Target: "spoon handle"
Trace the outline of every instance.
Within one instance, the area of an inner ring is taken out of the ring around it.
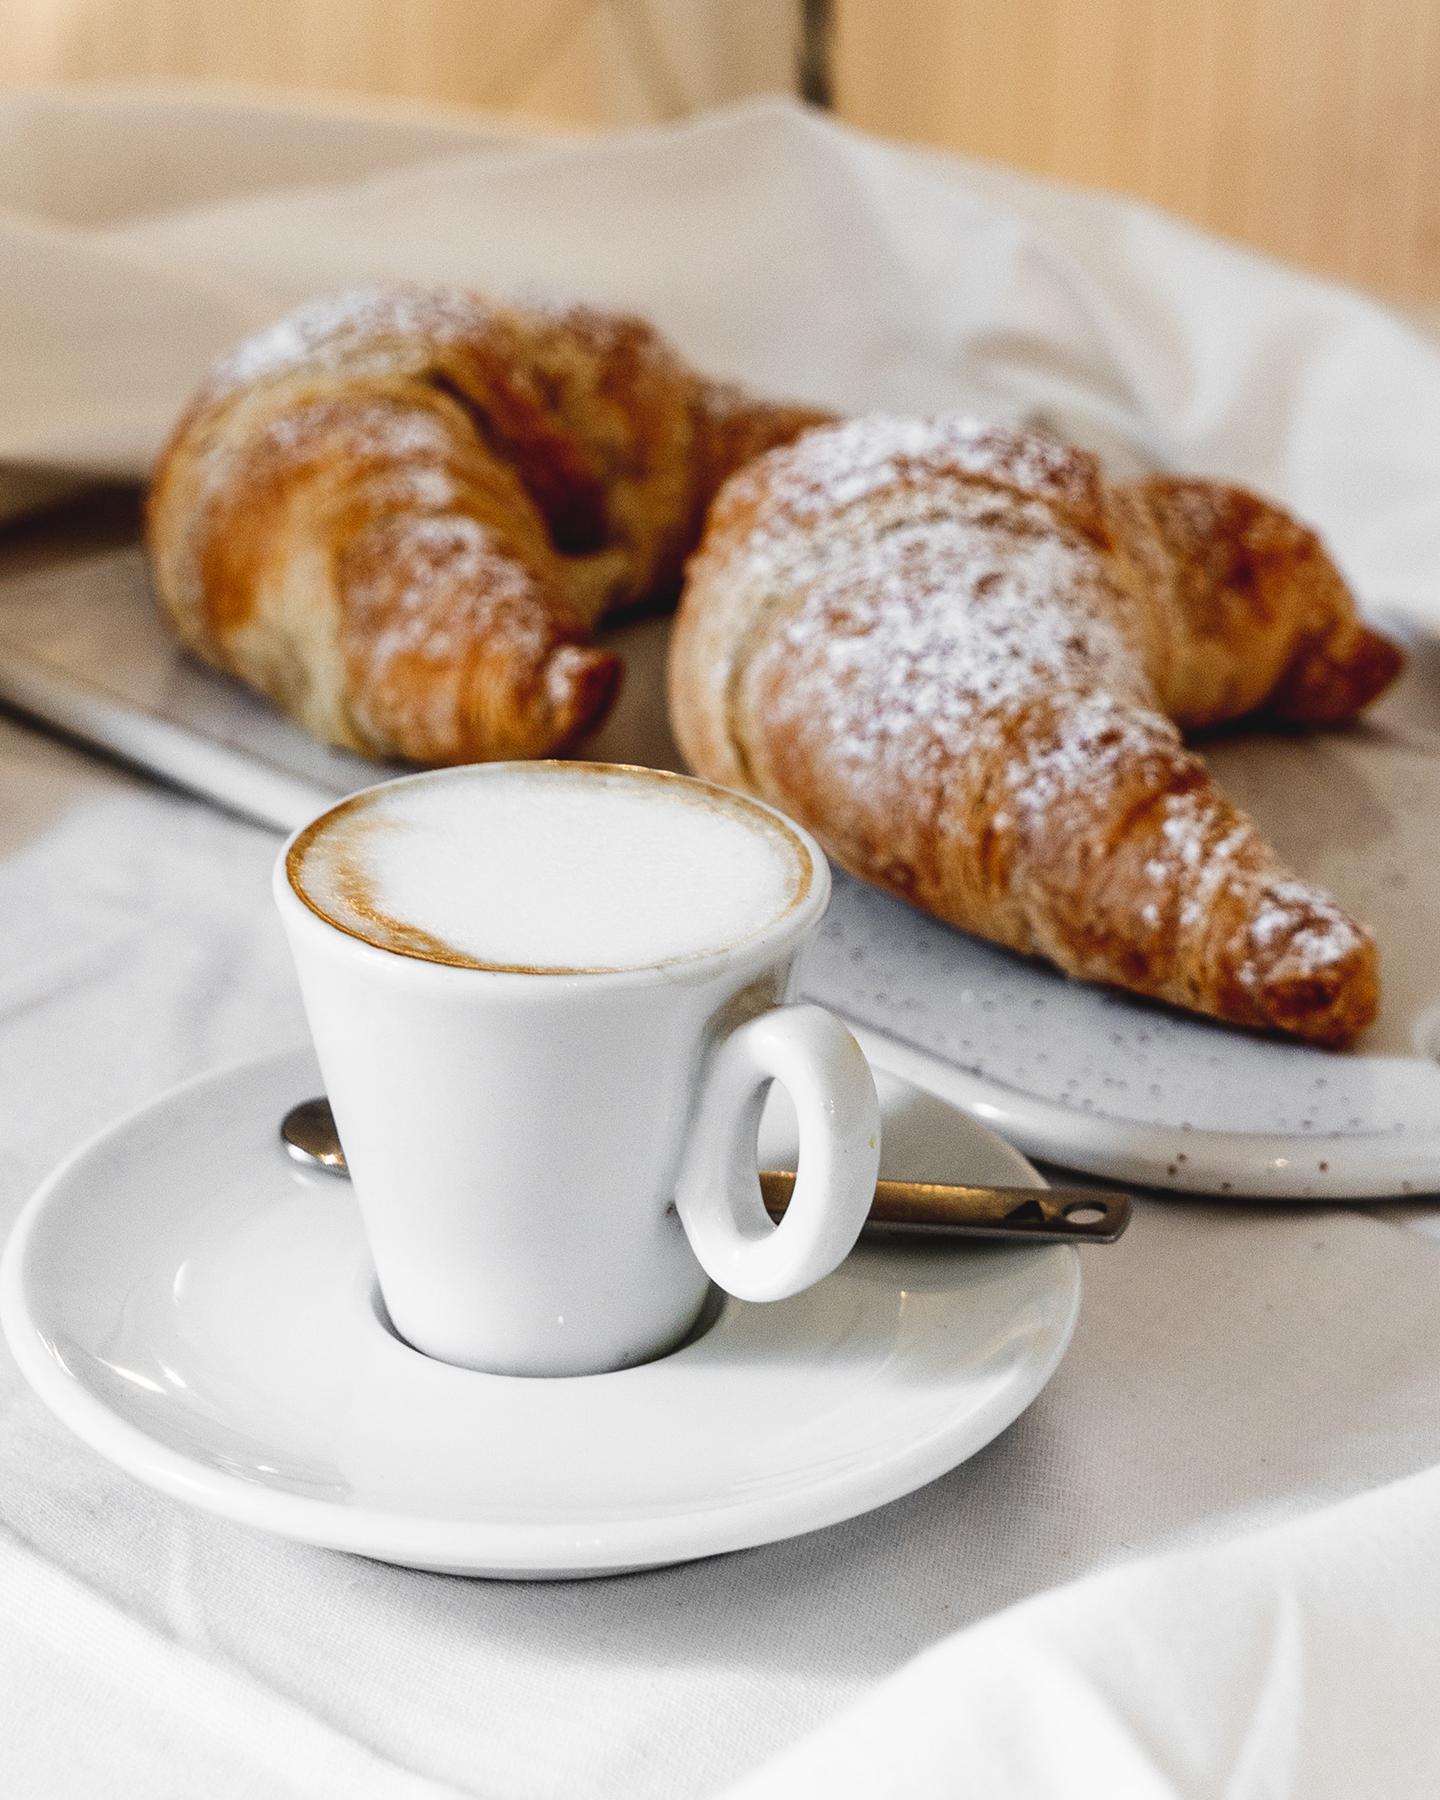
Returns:
[[[974,1187],[880,1179],[864,1233],[918,1232],[936,1235],[1104,1243],[1115,1242],[1130,1221],[1131,1201],[1125,1193],[1105,1190]],[[281,1123],[281,1136],[292,1158],[343,1177],[349,1174],[328,1102],[322,1095],[292,1108]],[[777,1218],[787,1207],[797,1178],[792,1171],[765,1170],[759,1176],[766,1209]]]
[[[1118,1239],[1130,1221],[1130,1196],[1117,1191],[1051,1188],[974,1187],[880,1179],[866,1229],[916,1231],[983,1237],[1111,1243]],[[792,1171],[766,1170],[759,1175],[766,1210],[775,1218],[783,1215],[797,1179]]]

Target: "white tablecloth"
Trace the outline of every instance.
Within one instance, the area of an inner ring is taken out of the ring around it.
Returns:
[[[1440,1476],[1440,1272],[1435,1209],[1225,1206],[1145,1200],[1123,1244],[1087,1258],[1085,1307],[1072,1352],[1038,1404],[988,1452],[903,1502],[811,1537],[699,1565],[593,1584],[505,1585],[421,1575],[271,1540],[163,1500],[107,1467],[50,1418],[0,1354],[0,1791],[18,1796],[480,1795],[489,1800],[700,1800],[749,1775],[748,1796],[871,1795],[1429,1795],[1438,1785],[1428,1701],[1440,1672]],[[225,248],[270,232],[278,297],[312,283],[320,260],[480,276],[487,231],[504,273],[576,277],[576,242],[553,223],[582,189],[594,208],[595,298],[646,299],[710,362],[833,399],[917,405],[965,391],[1017,408],[1036,400],[1148,454],[1253,475],[1329,521],[1370,588],[1424,607],[1440,573],[1440,355],[1365,302],[1217,248],[1148,214],[850,140],[780,110],[599,149],[522,150],[386,176],[347,194],[252,200],[133,228],[122,254],[151,272],[125,341],[146,347],[145,308],[173,303],[180,242],[205,261],[167,339],[131,383],[43,379],[0,337],[0,442],[57,468],[130,467],[154,436],[166,383],[264,299],[257,261],[225,271]],[[300,1008],[266,891],[271,837],[0,721],[0,1229],[59,1155],[119,1113],[200,1069],[300,1039]],[[0,246],[37,309],[41,263],[22,254],[27,234],[79,276],[120,256],[107,229],[9,217]],[[736,337],[725,289],[724,195],[749,212],[758,180],[773,184],[768,262],[750,244],[734,278],[776,321],[769,337]],[[844,291],[841,239],[874,279],[858,312]],[[375,238],[366,219],[395,218],[397,190],[418,209],[414,230]],[[523,199],[536,221],[523,257],[499,229]],[[676,259],[662,278],[644,258],[646,220]],[[844,350],[828,362],[796,323],[833,327]],[[796,275],[792,239],[804,227],[811,261]],[[83,284],[70,288],[71,330],[87,308]]]

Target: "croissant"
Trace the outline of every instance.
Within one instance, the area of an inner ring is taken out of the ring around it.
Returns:
[[[1374,1020],[1378,990],[1374,940],[1329,896],[1290,873],[1179,735],[1260,710],[1279,720],[1325,725],[1349,719],[1396,676],[1401,652],[1359,620],[1351,595],[1314,534],[1275,507],[1237,487],[1166,477],[1108,486],[1094,456],[1035,437],[964,421],[865,420],[814,431],[739,471],[720,493],[687,577],[670,655],[670,708],[677,741],[696,772],[771,801],[812,829],[842,866],[958,926],[1067,971],[1230,1021],[1341,1046]]]
[[[741,461],[828,416],[808,409],[770,406],[695,375],[644,321],[577,307],[558,311],[499,307],[467,292],[395,285],[311,302],[222,359],[183,415],[157,465],[147,507],[147,537],[158,598],[185,643],[201,657],[263,691],[316,737],[375,755],[436,763],[549,754],[567,747],[603,716],[618,682],[618,659],[589,640],[600,617],[674,592],[714,491]]]

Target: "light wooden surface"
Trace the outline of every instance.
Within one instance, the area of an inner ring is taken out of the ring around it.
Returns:
[[[842,115],[879,132],[989,157],[1066,179],[1140,194],[1215,230],[1404,299],[1440,302],[1440,0],[836,0],[836,93]],[[787,0],[0,0],[0,83],[59,79],[212,78],[291,88],[388,94],[505,108],[587,124],[671,115],[695,103],[774,85],[786,69]]]
[[[513,105],[543,116],[588,123],[602,118],[597,41],[591,0],[311,0],[0,0],[0,80],[13,83],[56,80],[211,79],[294,89],[381,94],[502,108]]]
[[[847,116],[871,128],[994,158],[1076,182],[1127,191],[1287,258],[1411,300],[1440,300],[1440,0],[903,0],[841,0],[839,49],[840,103]]]

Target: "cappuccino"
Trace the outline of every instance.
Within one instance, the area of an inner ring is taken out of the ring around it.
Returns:
[[[286,869],[293,889],[312,911],[339,929],[384,950],[454,966],[551,974],[611,972],[703,957],[762,933],[802,899],[815,876],[807,845],[780,818],[743,797],[656,772],[579,763],[477,764],[394,782],[346,800],[315,821],[290,848]]]

